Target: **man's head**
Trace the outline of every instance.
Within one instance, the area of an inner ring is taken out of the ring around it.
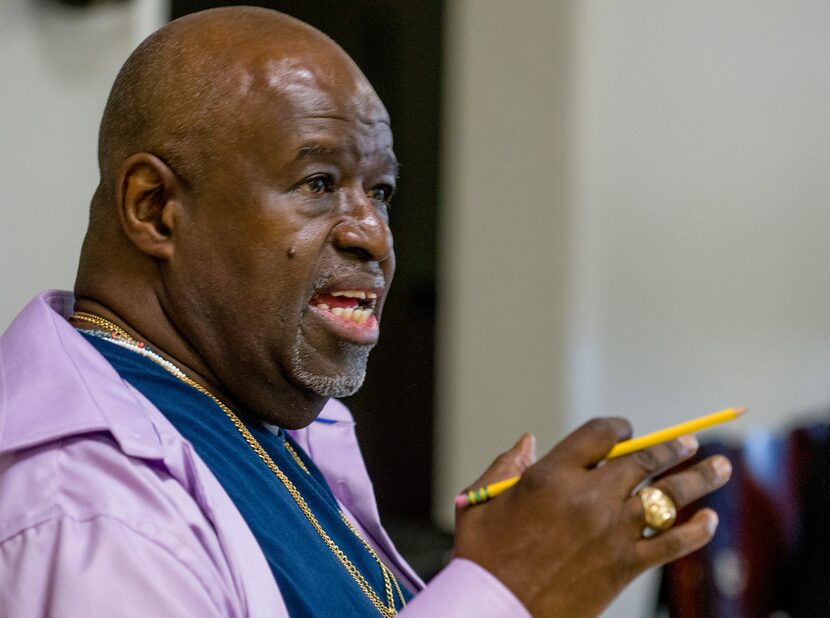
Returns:
[[[397,173],[387,112],[363,75],[338,45],[308,25],[273,11],[248,7],[210,10],[175,21],[147,39],[130,57],[115,82],[102,122],[99,151],[101,182],[95,195],[76,288],[79,303],[87,298],[113,312],[164,351],[199,373],[238,405],[290,428],[310,422],[327,397],[348,395],[361,386],[369,350],[378,336],[377,319],[395,268],[387,210]]]

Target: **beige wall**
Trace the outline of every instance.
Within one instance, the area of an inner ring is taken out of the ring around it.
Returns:
[[[73,10],[54,3],[25,0],[0,0],[0,183],[0,333],[32,295],[44,288],[72,288],[80,245],[86,225],[89,200],[97,182],[96,141],[98,126],[109,89],[118,69],[137,43],[164,21],[166,3],[161,0],[134,0],[128,3],[113,3],[82,10]]]
[[[752,414],[730,430],[739,434],[781,427],[830,402],[830,99],[830,4],[824,2],[761,0],[639,2],[512,0],[453,0],[449,3],[444,245],[440,357],[441,365],[436,514],[448,524],[453,496],[524,429],[538,432],[542,450],[591,415],[627,415],[639,433],[733,404],[750,406]],[[650,607],[653,578],[645,577],[608,610],[607,616],[640,616]]]
[[[444,208],[442,235],[439,341],[438,353],[440,408],[438,423],[438,514],[447,522],[454,492],[475,478],[495,454],[511,446],[523,431],[533,431],[549,441],[561,432],[565,399],[566,268],[569,224],[568,170],[570,117],[571,17],[568,3],[467,0],[449,3],[446,74]]]

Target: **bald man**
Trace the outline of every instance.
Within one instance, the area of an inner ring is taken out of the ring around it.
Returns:
[[[459,511],[453,560],[426,586],[396,552],[381,525],[347,410],[335,398],[353,393],[362,382],[395,266],[388,208],[398,174],[387,113],[369,83],[343,51],[321,33],[287,16],[259,8],[211,10],[175,21],[148,38],[130,57],[116,79],[102,121],[99,147],[100,183],[95,193],[74,294],[49,291],[32,300],[0,340],[0,615],[5,616],[464,616],[585,616],[598,614],[638,573],[698,549],[712,538],[717,518],[707,509],[655,535],[645,535],[644,504],[634,490],[694,454],[694,438],[684,438],[599,465],[613,445],[631,434],[624,419],[596,419],[577,430],[537,462],[532,436],[524,436],[475,481],[474,487],[521,473],[519,484],[491,502]],[[682,472],[665,474],[653,483],[679,509],[720,486],[730,477],[729,461],[715,456]]]

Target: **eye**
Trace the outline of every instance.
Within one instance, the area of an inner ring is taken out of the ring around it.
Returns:
[[[334,189],[334,181],[330,176],[322,174],[307,179],[300,184],[299,188],[303,191],[311,195],[320,195],[324,193],[331,193]]]
[[[385,184],[374,186],[367,194],[370,198],[388,204],[390,201],[395,188],[390,185]]]

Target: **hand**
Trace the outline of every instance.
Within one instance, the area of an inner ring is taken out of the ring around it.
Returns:
[[[631,427],[625,419],[609,418],[588,421],[535,463],[533,436],[524,435],[511,450],[501,455],[470,488],[474,488],[520,474],[523,478],[512,488],[488,502],[456,511],[455,555],[476,562],[500,579],[525,605],[533,616],[596,616],[631,581],[647,569],[679,558],[709,543],[717,526],[717,514],[710,509],[701,509],[685,522],[649,538],[643,538],[644,518],[640,497],[631,494],[641,483],[672,468],[695,453],[698,441],[690,435],[599,464],[615,443],[630,437]],[[668,474],[651,483],[673,498],[678,510],[723,485],[731,475],[731,464],[719,454],[682,471]]]

